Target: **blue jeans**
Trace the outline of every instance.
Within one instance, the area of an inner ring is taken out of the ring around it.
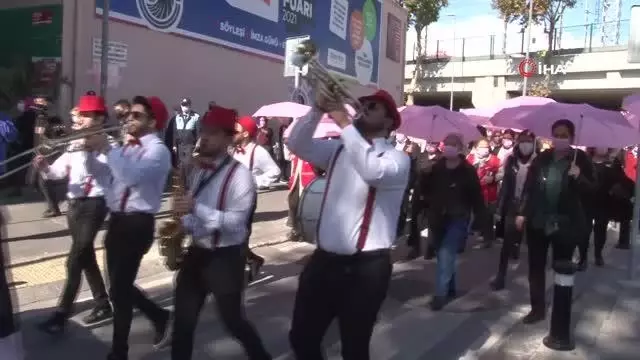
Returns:
[[[436,296],[445,297],[448,295],[450,289],[455,290],[456,259],[458,250],[461,245],[465,240],[468,234],[469,219],[453,219],[447,224],[445,233],[437,253],[436,282]]]

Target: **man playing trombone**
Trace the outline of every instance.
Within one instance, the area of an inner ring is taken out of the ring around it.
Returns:
[[[95,301],[95,309],[83,319],[86,324],[92,324],[111,317],[112,311],[106,289],[96,259],[94,245],[95,238],[105,219],[107,212],[105,193],[110,186],[111,176],[106,161],[106,156],[93,151],[88,151],[83,147],[84,140],[76,140],[53,164],[49,164],[44,155],[37,155],[32,162],[46,180],[56,180],[68,178],[67,196],[69,204],[67,219],[72,241],[71,249],[67,258],[67,277],[57,310],[44,322],[39,325],[39,329],[50,334],[64,332],[65,325],[73,310],[73,305],[77,295],[81,281],[81,275],[84,271]],[[103,127],[107,110],[103,98],[93,95],[86,95],[81,97],[77,106],[77,112],[73,119],[72,129],[76,131]]]

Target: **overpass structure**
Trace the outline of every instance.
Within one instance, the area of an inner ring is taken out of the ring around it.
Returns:
[[[523,86],[523,70],[524,56],[521,52],[514,54],[491,54],[479,56],[459,57],[437,56],[424,58],[419,75],[415,80],[416,60],[407,61],[405,72],[405,95],[412,95],[415,104],[432,104],[449,105],[449,98],[453,90],[454,108],[490,106],[499,101],[521,94]],[[640,90],[640,63],[628,63],[627,44],[608,46],[604,44],[598,47],[592,46],[569,49],[557,49],[552,57],[552,67],[545,69],[541,65],[528,80],[530,86],[544,79],[544,70],[551,71],[551,83],[552,97],[559,101],[596,103],[603,106],[617,107],[623,96]]]

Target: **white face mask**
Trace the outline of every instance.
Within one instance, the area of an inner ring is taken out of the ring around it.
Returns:
[[[531,142],[521,142],[523,143],[519,143],[518,148],[520,153],[525,156],[528,156],[532,154],[534,149],[534,144]]]
[[[25,110],[25,103],[21,101],[19,102],[18,102],[17,106],[17,110],[20,112],[24,112]]]
[[[488,148],[484,148],[484,147],[482,148],[477,148],[475,152],[481,158],[486,158],[490,153],[490,149]]]
[[[187,113],[189,113],[191,109],[189,108],[191,107],[185,106],[181,106],[181,111],[186,114]]]
[[[502,142],[503,147],[507,149],[510,149],[512,147],[513,143],[513,141],[509,139],[503,139]]]

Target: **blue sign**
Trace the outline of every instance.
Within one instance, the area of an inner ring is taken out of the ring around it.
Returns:
[[[145,26],[154,30],[172,33],[267,57],[284,60],[286,38],[291,37],[309,35],[319,50],[319,60],[327,68],[359,82],[364,85],[378,84],[378,77],[382,0],[132,0],[110,0],[110,16],[119,20]],[[96,14],[102,14],[102,0],[96,0]]]

